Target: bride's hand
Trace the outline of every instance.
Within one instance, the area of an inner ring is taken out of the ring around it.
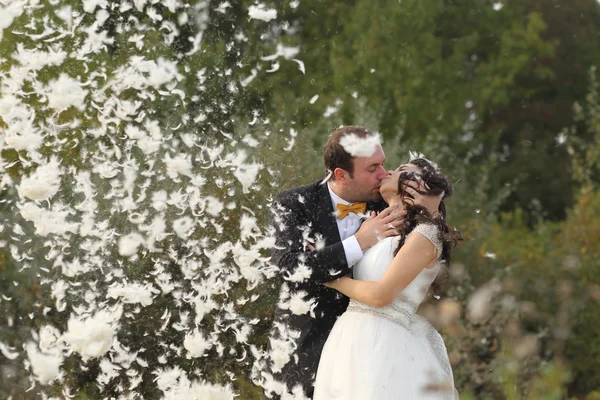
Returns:
[[[410,180],[410,181],[405,182],[404,190],[411,196],[405,196],[403,200],[405,203],[413,205],[420,205],[428,210],[432,217],[437,218],[439,206],[441,201],[441,197],[433,195],[421,194],[429,188],[422,182],[417,182]]]
[[[325,282],[324,284],[325,286],[333,289],[337,289],[341,280],[346,278],[344,277],[328,282]]]
[[[340,278],[329,282],[325,282],[324,285],[325,286],[334,289],[338,289],[340,284],[343,280],[352,279],[348,277],[342,277]]]

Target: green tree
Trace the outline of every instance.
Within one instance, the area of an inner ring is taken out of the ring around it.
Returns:
[[[346,124],[363,122],[365,113],[370,115],[371,128],[380,130],[388,140],[399,143],[403,149],[425,149],[450,171],[464,160],[473,163],[472,174],[492,163],[493,173],[486,193],[493,198],[508,189],[513,193],[502,201],[502,211],[523,207],[530,224],[536,217],[561,219],[572,200],[573,186],[566,150],[558,133],[574,119],[570,105],[585,95],[585,70],[596,61],[598,37],[595,31],[600,13],[600,6],[593,0],[572,3],[529,1],[485,1],[381,2],[355,1],[331,4],[315,0],[305,2],[295,10],[282,7],[282,13],[292,22],[293,34],[285,38],[285,45],[299,47],[306,70],[306,80],[292,60],[281,60],[281,71],[256,84],[263,94],[269,111],[326,135],[327,119],[334,125],[331,115],[340,115],[334,120]],[[564,19],[564,11],[573,17]]]

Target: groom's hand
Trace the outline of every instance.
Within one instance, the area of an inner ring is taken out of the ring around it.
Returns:
[[[399,234],[398,229],[402,224],[405,213],[404,209],[400,207],[389,207],[377,215],[373,212],[369,218],[363,222],[355,236],[363,252],[383,239],[392,236],[396,236]]]

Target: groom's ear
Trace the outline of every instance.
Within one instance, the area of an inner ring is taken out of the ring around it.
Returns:
[[[333,172],[333,174],[335,178],[335,180],[341,182],[345,181],[349,179],[349,172],[341,168],[336,168]]]

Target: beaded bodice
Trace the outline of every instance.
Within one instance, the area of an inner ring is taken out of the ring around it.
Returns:
[[[395,301],[391,304],[385,307],[374,307],[351,299],[347,309],[347,311],[366,313],[378,316],[400,325],[406,328],[410,325],[416,312],[418,305],[408,300],[404,301]]]
[[[423,269],[407,287],[398,294],[391,304],[385,307],[373,307],[351,299],[347,311],[364,312],[382,317],[404,326],[408,326],[418,307],[425,297],[429,287],[437,275],[440,269],[439,258],[434,267]],[[399,237],[391,237],[383,240],[365,252],[363,259],[354,267],[354,279],[376,281],[383,278],[394,257],[394,253],[399,241]],[[409,235],[418,232],[429,239],[435,245],[438,255],[441,254],[442,245],[438,238],[437,229],[434,225],[420,224]]]

